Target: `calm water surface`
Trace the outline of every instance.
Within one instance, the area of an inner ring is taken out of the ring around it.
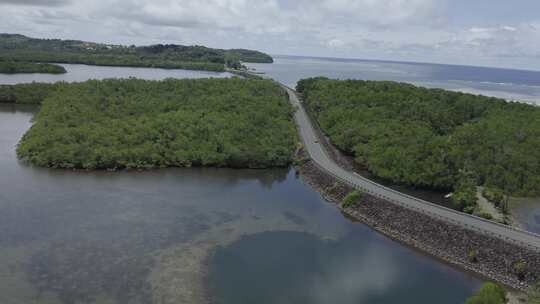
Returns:
[[[248,66],[292,87],[301,79],[310,77],[325,76],[330,78],[341,79],[389,80],[404,82],[427,87],[440,88],[527,102],[540,105],[540,72],[494,68],[430,64],[358,60],[285,56],[276,56],[274,64],[248,64]],[[514,199],[512,206],[514,216],[522,225],[527,230],[540,233],[540,198],[529,198],[525,199]],[[384,184],[399,191],[420,197],[426,200],[447,206],[451,205],[450,200],[443,197],[448,193],[439,193],[431,191],[412,189],[379,181]],[[370,176],[365,172],[360,172],[364,175]]]
[[[535,233],[540,234],[540,198],[512,198],[510,201],[510,205],[513,211],[512,215],[518,222],[522,224],[523,228],[527,230]]]
[[[274,64],[247,64],[249,66],[267,74],[273,78],[294,87],[298,80],[309,77],[325,76],[330,78],[343,79],[390,80],[410,83],[427,87],[440,88],[498,97],[513,100],[520,100],[532,103],[540,103],[540,72],[492,68],[414,63],[337,59],[283,56],[277,56]]]
[[[228,77],[233,76],[229,73],[222,73],[198,71],[171,69],[139,68],[135,67],[115,67],[95,66],[72,64],[60,64],[67,70],[67,74],[15,74],[11,75],[5,74],[0,74],[0,84],[11,84],[37,82],[45,82],[49,83],[61,81],[70,82],[80,82],[92,79],[121,78],[127,78],[132,77],[151,80],[161,80],[167,78],[198,78],[221,77]]]
[[[461,303],[478,288],[481,280],[400,245],[374,232],[364,225],[351,222],[306,185],[290,170],[175,169],[140,172],[81,172],[32,168],[16,161],[15,146],[29,126],[36,109],[0,105],[0,249],[0,303],[18,304],[127,303],[202,303],[207,296],[219,303],[241,304],[263,303]]]

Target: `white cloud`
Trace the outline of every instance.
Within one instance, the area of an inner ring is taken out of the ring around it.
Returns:
[[[5,4],[23,5],[40,6],[60,6],[65,5],[71,2],[71,0],[0,0],[0,5]]]
[[[327,43],[328,46],[332,48],[338,48],[343,47],[346,43],[343,41],[339,39],[334,38],[334,39],[329,40]]]
[[[340,14],[349,17],[354,17],[360,22],[377,25],[387,25],[400,24],[404,22],[413,22],[420,17],[425,23],[427,16],[432,17],[434,13],[444,6],[445,1],[421,0],[389,0],[385,1],[373,0],[323,0],[320,8],[326,9],[330,12]]]
[[[448,0],[224,0],[96,0],[92,1],[72,0],[0,0],[3,15],[11,16],[0,20],[0,32],[19,32],[31,36],[69,38],[128,44],[168,43],[203,44],[215,47],[242,47],[259,49],[270,53],[325,56],[364,57],[368,58],[484,64],[513,65],[518,55],[531,68],[531,63],[540,69],[540,29],[539,22],[531,21],[501,24],[499,20],[493,20],[487,25],[482,22],[464,25],[451,21],[460,16],[448,16]],[[487,16],[491,13],[487,7],[485,12],[477,12]]]

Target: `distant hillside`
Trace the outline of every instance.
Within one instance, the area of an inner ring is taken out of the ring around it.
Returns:
[[[203,46],[164,45],[160,44],[148,46],[127,46],[106,44],[73,40],[47,39],[36,39],[17,34],[0,34],[0,58],[18,61],[39,62],[72,63],[111,66],[126,66],[172,68],[217,71],[224,71],[224,65],[237,68],[241,66],[240,62],[273,63],[272,57],[259,51],[240,49],[225,50],[208,48]]]

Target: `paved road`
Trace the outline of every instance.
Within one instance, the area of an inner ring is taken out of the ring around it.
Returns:
[[[327,154],[323,145],[319,143],[316,133],[308,117],[295,92],[289,88],[285,87],[289,94],[291,103],[298,108],[295,117],[298,128],[305,147],[310,156],[318,166],[335,177],[349,184],[355,188],[360,189],[373,195],[387,200],[398,205],[456,224],[460,226],[512,242],[540,252],[540,235],[535,234],[489,221],[437,205],[399,192],[378,184],[374,182],[342,168],[333,161]]]

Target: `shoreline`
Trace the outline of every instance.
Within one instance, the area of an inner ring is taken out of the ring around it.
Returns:
[[[500,283],[515,290],[524,291],[540,274],[540,257],[535,253],[525,248],[501,241],[494,238],[458,227],[402,207],[364,193],[355,206],[347,208],[343,208],[340,202],[353,188],[337,180],[320,169],[306,155],[304,151],[299,151],[298,157],[304,160],[295,167],[306,183],[321,194],[324,199],[333,204],[346,215],[368,226],[389,238],[460,269]],[[528,271],[523,281],[519,280],[513,270],[513,265],[520,261],[527,261]],[[477,252],[479,259],[475,262],[471,261],[469,254],[473,249]]]

